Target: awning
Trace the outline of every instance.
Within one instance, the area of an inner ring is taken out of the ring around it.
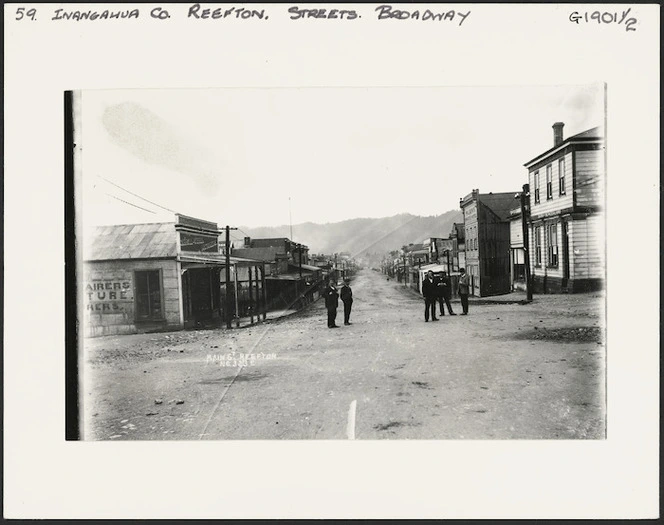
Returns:
[[[266,276],[265,279],[268,280],[291,281],[299,281],[300,279],[299,275],[295,274],[283,274],[279,275],[276,275]],[[304,280],[304,275],[303,278]]]
[[[430,270],[434,272],[440,272],[444,271],[447,272],[448,268],[446,265],[434,264],[427,264],[429,265],[424,265],[419,268],[417,268],[421,271],[427,272]]]
[[[183,263],[192,263],[212,265],[222,266],[226,266],[226,257],[224,254],[213,252],[185,252],[183,251],[178,253],[177,260]],[[264,264],[262,261],[244,258],[230,256],[229,261],[230,265],[239,267],[260,266]]]

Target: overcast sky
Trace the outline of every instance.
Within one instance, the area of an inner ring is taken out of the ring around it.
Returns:
[[[84,226],[172,220],[172,214],[155,205],[225,225],[274,226],[289,223],[289,197],[293,224],[309,221],[323,223],[359,217],[381,217],[407,212],[419,215],[437,215],[458,207],[459,199],[477,187],[482,192],[518,191],[526,181],[524,163],[553,145],[552,123],[563,121],[565,138],[604,123],[603,86],[587,86],[530,87],[349,88],[149,90],[84,91],[82,99],[82,208]]]

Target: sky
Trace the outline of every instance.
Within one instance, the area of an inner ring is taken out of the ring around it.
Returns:
[[[524,163],[553,146],[553,122],[564,122],[564,138],[604,123],[604,90],[601,84],[576,86],[365,88],[246,88],[155,90],[91,90],[81,92],[81,207],[84,226],[170,221],[176,212],[231,226],[274,226],[310,222],[325,223],[360,217],[382,217],[402,213],[434,216],[459,207],[459,199],[475,188],[483,192],[518,191],[528,178]]]

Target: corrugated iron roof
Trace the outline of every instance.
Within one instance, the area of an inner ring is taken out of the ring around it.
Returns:
[[[150,223],[146,224],[98,226],[92,231],[88,242],[83,242],[83,257],[85,261],[145,258],[162,258],[175,257],[177,253],[177,235],[173,223]]]

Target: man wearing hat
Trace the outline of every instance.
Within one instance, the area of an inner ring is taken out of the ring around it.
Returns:
[[[425,301],[425,322],[429,322],[429,314],[431,314],[432,321],[439,321],[436,317],[436,303],[438,296],[438,283],[434,278],[433,271],[429,270],[426,277],[423,281],[422,286],[422,291]]]
[[[444,270],[439,280],[439,291],[440,295],[439,299],[440,305],[440,315],[444,317],[445,313],[444,307],[446,304],[448,311],[449,315],[456,315],[453,311],[450,303],[452,288],[451,281]]]
[[[353,301],[352,295],[352,291],[349,285],[350,279],[344,278],[344,283],[341,289],[340,294],[341,299],[344,305],[344,325],[349,325],[351,324],[349,320]]]
[[[463,311],[461,315],[468,315],[468,299],[469,293],[470,281],[469,277],[464,268],[459,268],[460,275],[458,285],[458,292],[461,302]]]
[[[335,279],[329,279],[329,286],[324,289],[323,294],[328,315],[328,328],[336,328],[336,318],[338,303],[339,295],[337,291]]]

